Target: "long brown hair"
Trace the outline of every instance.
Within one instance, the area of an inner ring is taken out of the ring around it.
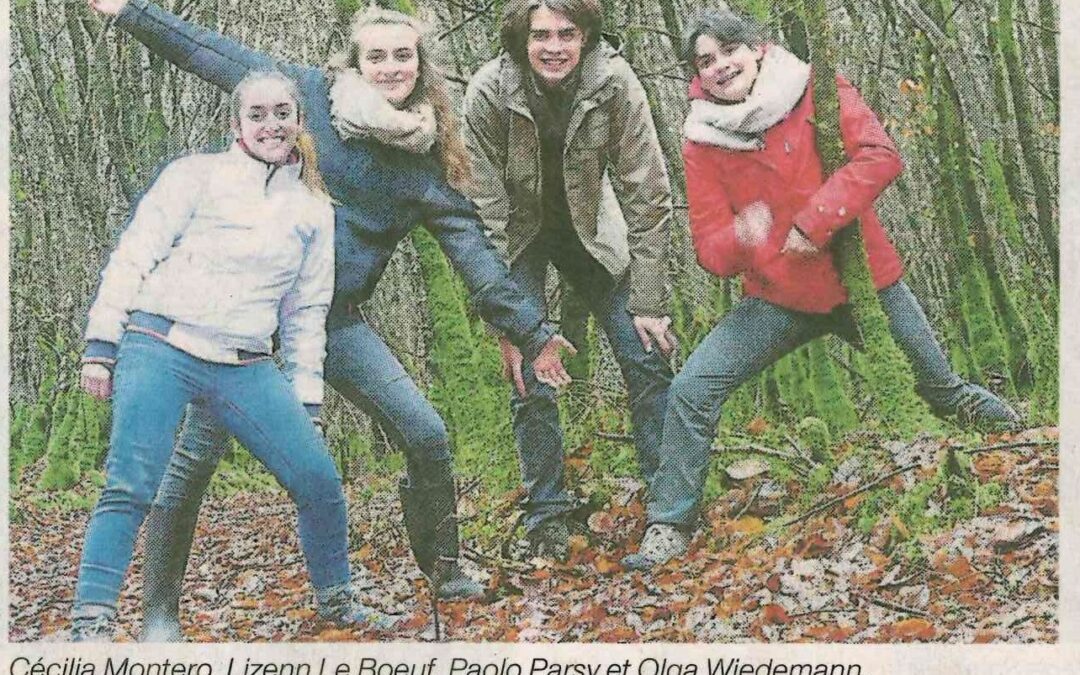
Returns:
[[[425,99],[433,106],[437,127],[436,150],[448,182],[457,189],[467,184],[470,174],[469,156],[461,139],[458,120],[447,91],[446,81],[435,62],[435,48],[429,27],[418,19],[403,13],[371,5],[368,9],[356,13],[352,21],[349,45],[330,58],[326,66],[331,73],[349,68],[359,71],[359,61],[362,47],[358,38],[361,29],[374,25],[403,25],[414,29],[419,36],[417,47],[419,70],[416,87],[401,107],[408,107]]]

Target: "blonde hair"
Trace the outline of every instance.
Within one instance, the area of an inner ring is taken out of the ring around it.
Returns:
[[[411,28],[418,33],[417,51],[419,66],[419,72],[415,89],[401,106],[406,107],[423,100],[428,101],[434,109],[437,131],[435,148],[446,178],[454,188],[461,188],[467,184],[470,176],[470,166],[469,157],[461,138],[459,124],[448,93],[445,79],[435,63],[435,47],[428,25],[416,18],[400,12],[373,5],[354,14],[351,26],[349,45],[328,60],[327,67],[331,74],[346,69],[359,70],[360,50],[359,33],[364,27],[380,25],[403,25]]]
[[[303,115],[303,104],[296,83],[286,75],[277,70],[255,70],[248,73],[239,81],[230,94],[230,113],[232,120],[238,123],[243,93],[252,86],[270,81],[281,84],[296,105],[298,117]],[[302,126],[295,145],[302,163],[301,167],[300,180],[314,193],[321,196],[329,196],[318,165],[318,157],[314,139],[306,128]]]

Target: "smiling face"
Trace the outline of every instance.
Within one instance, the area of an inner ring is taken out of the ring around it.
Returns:
[[[420,35],[413,27],[400,24],[375,24],[364,26],[354,36],[358,46],[358,68],[363,79],[379,90],[390,104],[398,107],[405,102],[413,92],[417,84],[420,65],[420,60],[418,47]]]
[[[288,85],[276,79],[255,80],[243,88],[239,97],[240,105],[233,123],[233,131],[242,142],[248,154],[262,161],[273,164],[283,164],[290,158],[302,126],[299,111]]]
[[[536,76],[549,86],[554,86],[560,83],[573,72],[579,63],[586,38],[584,32],[567,17],[544,6],[540,6],[532,12],[526,48],[529,64]]]
[[[751,91],[759,73],[760,61],[764,54],[764,47],[759,45],[755,47],[741,43],[719,43],[712,37],[705,35],[699,35],[696,41],[694,64],[700,77],[702,87],[709,96],[719,101],[733,103],[745,100]]]

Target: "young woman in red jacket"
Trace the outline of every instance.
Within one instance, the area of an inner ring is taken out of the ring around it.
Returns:
[[[700,265],[722,278],[742,275],[745,297],[726,315],[696,349],[671,385],[661,448],[661,464],[650,490],[647,513],[649,524],[639,552],[623,560],[630,569],[648,568],[684,554],[698,514],[712,441],[725,399],[741,384],[810,339],[832,332],[852,341],[857,335],[830,249],[831,239],[844,227],[860,221],[874,281],[895,339],[913,364],[918,392],[938,415],[956,415],[961,421],[1011,423],[1018,419],[1014,409],[990,392],[953,374],[915,297],[902,280],[903,267],[873,208],[873,202],[903,168],[897,149],[854,86],[838,76],[842,136],[849,162],[827,178],[823,174],[812,121],[814,111],[810,66],[778,45],[767,43],[753,22],[728,10],[706,9],[688,25],[683,51],[698,73],[690,85],[691,108],[684,126],[684,154],[692,238]]]

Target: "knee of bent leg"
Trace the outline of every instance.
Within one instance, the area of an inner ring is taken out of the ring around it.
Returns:
[[[432,409],[427,414],[417,416],[404,428],[400,430],[404,445],[403,449],[408,456],[426,461],[434,461],[447,460],[451,457],[450,440],[447,428],[441,417]]]
[[[314,503],[335,501],[343,498],[342,485],[341,479],[333,462],[327,454],[315,461],[303,462],[288,478],[289,482],[284,486],[298,505],[306,505]]]
[[[720,408],[727,396],[727,388],[716,388],[709,380],[691,374],[684,370],[673,378],[668,395],[668,405],[674,412],[684,415],[689,415],[702,420],[710,420],[718,414]]]

